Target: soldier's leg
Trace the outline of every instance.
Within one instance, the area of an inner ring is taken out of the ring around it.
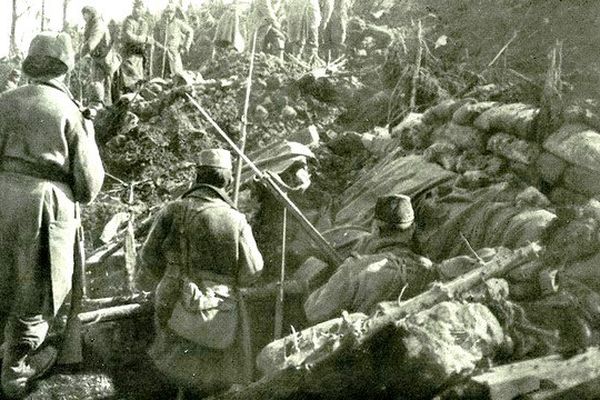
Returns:
[[[5,329],[5,337],[6,343],[1,373],[1,380],[3,392],[10,398],[19,398],[25,395],[28,389],[28,384],[48,371],[55,364],[57,357],[57,350],[50,346],[40,349],[46,337],[49,327],[49,320],[48,313],[50,297],[49,280],[45,282],[43,270],[47,270],[36,265],[19,272],[17,281],[18,287],[14,305]]]

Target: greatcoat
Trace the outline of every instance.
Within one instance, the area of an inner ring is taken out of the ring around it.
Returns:
[[[238,326],[238,337],[230,348],[223,350],[215,350],[198,345],[178,336],[168,327],[168,321],[176,301],[179,299],[182,275],[186,273],[188,278],[200,285],[207,273],[216,280],[231,286],[230,293],[236,293],[236,287],[250,284],[263,269],[263,259],[257,247],[250,227],[243,214],[234,209],[226,194],[221,190],[209,185],[197,185],[180,199],[170,203],[159,213],[141,250],[140,255],[142,263],[156,275],[162,278],[156,290],[155,301],[157,335],[149,354],[160,371],[177,384],[203,391],[212,391],[226,388],[233,383],[242,383],[248,379],[242,368],[242,328]],[[187,251],[181,252],[182,241],[186,243]],[[187,259],[183,260],[182,253],[187,253]],[[239,259],[236,263],[236,253]]]
[[[76,202],[88,203],[96,197],[102,186],[104,171],[94,136],[93,124],[85,118],[66,87],[58,80],[35,82],[0,95],[0,248],[0,319],[8,315],[43,315],[45,319],[55,315],[71,288],[76,227],[80,224],[76,211]]]

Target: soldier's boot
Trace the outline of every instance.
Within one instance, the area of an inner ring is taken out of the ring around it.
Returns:
[[[30,388],[30,383],[46,374],[56,362],[58,355],[58,351],[52,346],[46,346],[36,351],[33,351],[33,346],[27,343],[21,343],[16,345],[12,345],[7,348],[5,352],[1,373],[1,380],[2,390],[6,397],[13,399],[20,399],[26,396]]]

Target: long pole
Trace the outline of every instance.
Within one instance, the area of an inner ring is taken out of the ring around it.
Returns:
[[[243,111],[240,147],[241,152],[245,152],[245,148],[247,136],[248,112],[250,100],[252,77],[254,65],[257,31],[255,30],[253,37],[253,43],[251,51],[248,77]],[[241,176],[243,163],[241,158],[238,158],[237,165],[236,164],[235,184],[233,194],[233,202],[237,207],[239,199],[239,191],[241,183]]]
[[[190,95],[187,92],[185,95],[192,105],[198,110],[217,132],[243,160],[258,177],[266,183],[266,187],[282,205],[288,209],[294,218],[299,222],[301,226],[309,236],[323,252],[328,262],[338,267],[343,261],[341,255],[334,249],[288,197],[286,193],[280,188],[271,175],[262,172],[239,148],[219,126],[202,106]]]
[[[287,209],[283,207],[282,236],[281,263],[280,270],[279,288],[276,302],[274,328],[274,340],[279,339],[282,335],[283,327],[284,305],[284,285],[285,277],[286,255],[287,218]]]

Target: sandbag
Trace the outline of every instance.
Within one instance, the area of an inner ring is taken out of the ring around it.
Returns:
[[[538,145],[528,141],[519,139],[511,135],[504,133],[496,133],[487,141],[487,149],[494,154],[501,156],[509,160],[519,162],[526,165],[532,165],[538,157],[540,153],[540,149]]]
[[[549,136],[543,144],[544,150],[574,165],[585,167],[592,171],[600,172],[600,133],[591,129],[587,126],[583,124],[565,124],[560,129]]]
[[[562,180],[562,184],[565,188],[584,195],[593,196],[600,194],[600,180],[599,173],[584,167],[575,165],[568,165],[564,172]]]
[[[500,103],[492,101],[485,102],[469,103],[463,105],[457,109],[454,113],[452,117],[452,122],[456,124],[463,125],[471,125],[477,117],[486,111],[492,108],[500,105]]]
[[[460,125],[453,123],[449,123],[435,130],[433,136],[434,141],[438,142],[438,141],[451,143],[457,148],[461,150],[474,150],[480,152],[485,152],[485,139],[483,133],[477,129],[472,127]]]
[[[589,196],[584,195],[573,191],[564,187],[560,186],[555,186],[549,194],[549,198],[553,204],[564,206],[579,205],[585,204],[589,200]]]
[[[525,140],[534,138],[534,120],[540,109],[538,109],[526,104],[518,103],[514,103],[493,107],[476,118],[474,122],[475,127],[486,132],[499,131],[505,132],[519,137]]]
[[[561,177],[567,166],[567,162],[556,156],[552,154],[545,151],[542,151],[540,155],[537,159],[535,164],[537,169],[541,176],[544,181],[551,184],[558,182]]]
[[[432,107],[426,110],[423,115],[423,122],[427,124],[431,124],[433,125],[441,123],[445,123],[451,119],[455,111],[464,104],[468,102],[472,102],[472,99],[465,99],[459,100],[453,99],[449,99],[443,101]]]

